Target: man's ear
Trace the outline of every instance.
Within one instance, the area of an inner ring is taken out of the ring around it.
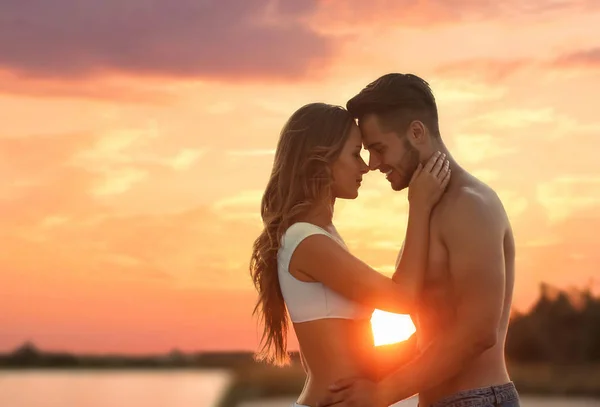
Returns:
[[[421,121],[417,120],[413,120],[409,125],[407,132],[407,138],[411,145],[416,148],[426,143],[427,129],[425,125]]]

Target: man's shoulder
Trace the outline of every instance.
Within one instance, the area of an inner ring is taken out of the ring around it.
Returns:
[[[453,201],[453,209],[456,211],[470,211],[491,210],[495,208],[499,198],[493,189],[484,184],[480,185],[467,185],[459,187],[455,193],[455,197]]]
[[[490,187],[483,183],[471,183],[458,187],[452,194],[452,199],[449,200],[444,211],[445,215],[444,223],[451,231],[460,228],[476,223],[484,227],[496,226],[501,227],[506,224],[506,215],[500,199],[495,191]]]

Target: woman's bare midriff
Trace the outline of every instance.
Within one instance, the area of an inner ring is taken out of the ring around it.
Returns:
[[[297,400],[300,405],[314,406],[328,394],[328,386],[340,379],[355,376],[372,378],[374,375],[372,354],[374,346],[370,320],[327,319],[294,324],[294,327],[306,365],[307,373],[307,379],[303,390]]]

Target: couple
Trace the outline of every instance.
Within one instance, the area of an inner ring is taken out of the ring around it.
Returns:
[[[504,348],[513,292],[515,247],[510,222],[498,197],[492,189],[465,171],[452,159],[440,136],[436,102],[426,81],[412,74],[388,74],[374,81],[347,103],[347,109],[320,103],[309,104],[296,111],[284,126],[277,146],[272,173],[260,206],[264,229],[254,243],[250,269],[259,297],[255,310],[264,322],[261,357],[279,366],[287,362],[288,313],[300,346],[300,357],[308,378],[295,406],[384,407],[418,394],[420,407],[519,407],[519,396],[506,370]],[[335,199],[356,199],[363,175],[370,170],[381,170],[396,192],[408,188],[409,214],[406,234],[392,279],[385,277],[351,254],[332,223]],[[395,351],[374,346],[369,319],[374,309],[411,315],[418,331]],[[370,154],[368,166],[360,154],[363,144]]]

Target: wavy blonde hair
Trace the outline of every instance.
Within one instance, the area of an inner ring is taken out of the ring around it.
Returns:
[[[338,158],[347,139],[354,120],[348,112],[341,107],[320,103],[312,103],[302,107],[293,114],[282,129],[276,150],[271,175],[262,198],[261,212],[264,228],[254,243],[250,265],[250,273],[255,287],[260,294],[252,315],[258,315],[264,326],[260,347],[256,355],[257,359],[281,366],[290,363],[287,351],[288,317],[278,278],[277,254],[280,247],[282,236],[288,227],[308,212],[316,203],[332,201],[331,188],[332,183],[331,164]]]

